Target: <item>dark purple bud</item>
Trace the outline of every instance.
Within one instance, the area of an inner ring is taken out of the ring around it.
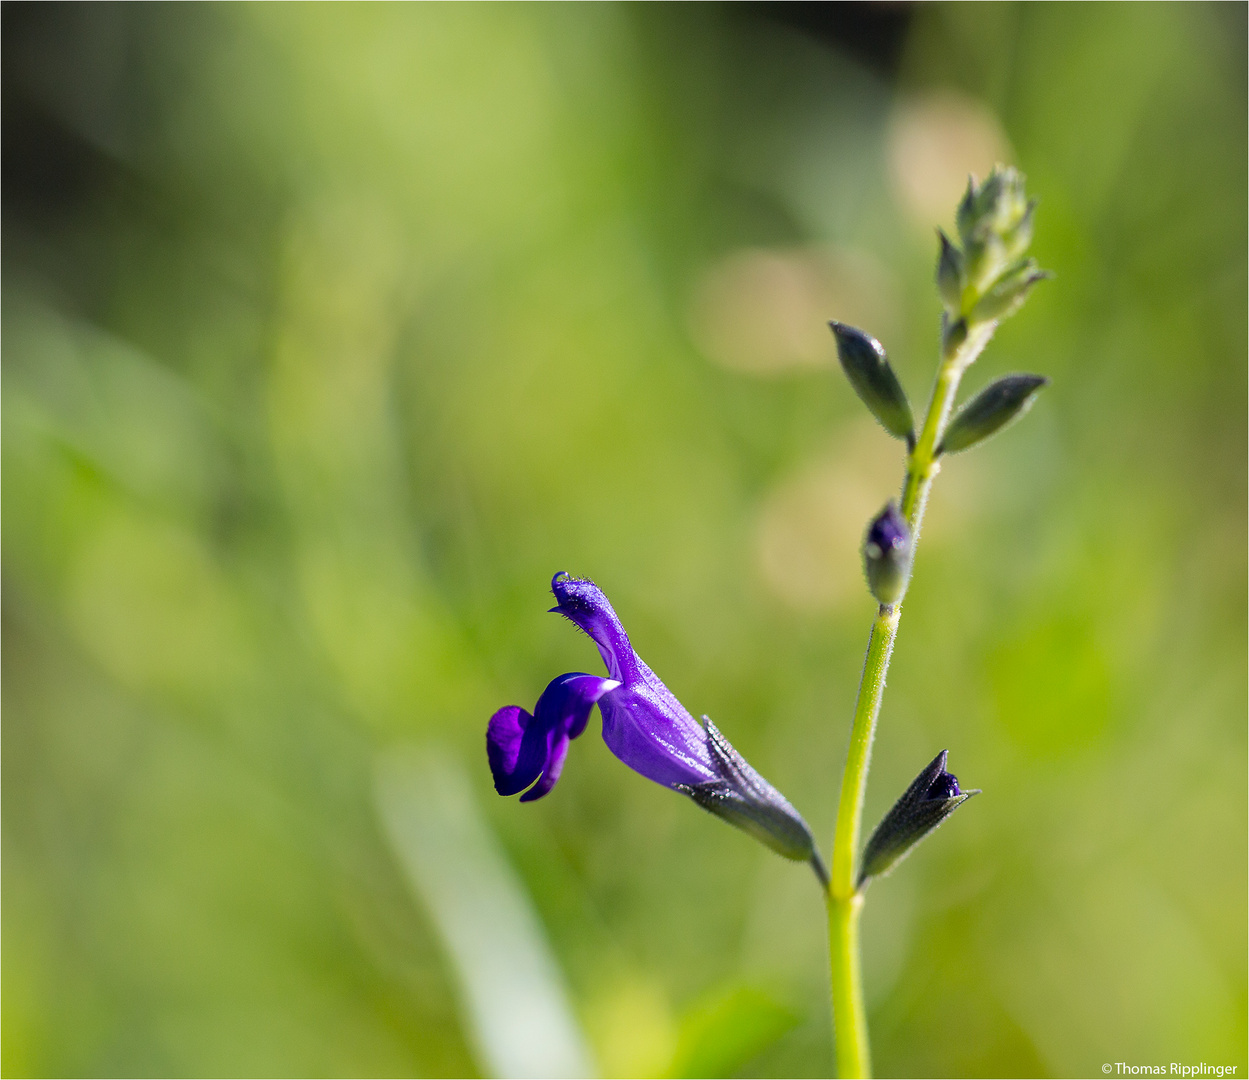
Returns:
[[[945,769],[948,751],[943,750],[926,767],[880,822],[864,849],[857,883],[860,889],[872,877],[886,873],[909,853],[917,843],[932,831],[969,798],[981,792],[977,789],[961,792],[956,778]]]
[[[905,592],[911,570],[913,547],[909,528],[896,503],[892,499],[870,524],[864,541],[863,552],[866,577],[872,594],[880,603],[888,606],[897,603]]]
[[[948,772],[941,772],[933,781],[925,794],[925,800],[948,799],[961,794],[956,777]]]

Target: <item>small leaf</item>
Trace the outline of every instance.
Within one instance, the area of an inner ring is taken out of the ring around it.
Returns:
[[[943,749],[920,774],[880,822],[864,849],[857,885],[861,889],[868,879],[886,873],[912,850],[916,844],[932,831],[969,798],[980,793],[979,789],[961,791],[956,778],[945,770],[948,752]]]
[[[1040,388],[1050,383],[1048,378],[1035,375],[1008,375],[994,382],[963,407],[949,425],[937,450],[937,454],[958,452],[979,443],[1027,411]]]
[[[965,342],[968,336],[968,328],[967,321],[962,318],[950,319],[948,313],[943,313],[941,327],[942,350],[945,355],[953,355]]]
[[[909,446],[914,440],[914,423],[909,401],[889,363],[884,349],[878,341],[860,330],[833,320],[830,325],[836,337],[839,357],[842,367],[856,392],[883,426],[896,437],[907,440]]]

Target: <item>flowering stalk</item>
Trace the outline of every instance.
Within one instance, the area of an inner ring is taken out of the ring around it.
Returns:
[[[976,445],[1023,413],[1047,379],[1019,374],[997,380],[950,419],[961,376],[988,343],[999,321],[1016,310],[1043,273],[1024,254],[1030,240],[1033,205],[1024,198],[1022,179],[1012,170],[995,170],[981,186],[971,181],[957,217],[962,250],[942,235],[937,278],[944,305],[941,360],[924,422],[917,437],[911,407],[880,343],[861,331],[834,321],[839,359],[854,389],[885,429],[908,445],[908,465],[900,505],[890,501],[869,526],[863,548],[866,581],[879,606],[870,635],[843,778],[830,875],[806,823],[794,807],[740,755],[707,716],[698,722],[639,657],[605,593],[591,581],[557,573],[551,585],[558,612],[592,639],[607,670],[607,677],[572,671],[553,679],[530,711],[512,704],[491,715],[486,730],[487,759],[498,794],[532,802],[546,797],[558,782],[572,742],[583,734],[597,705],[607,746],[625,764],[648,779],[675,791],[789,859],[809,864],[825,892],[829,911],[832,996],[838,1071],[841,1076],[868,1076],[870,1067],[858,934],[865,887],[873,877],[889,872],[920,841],[971,796],[945,768],[948,753],[942,750],[920,773],[878,825],[856,863],[871,744],[928,493],[942,456]]]
[[[943,300],[941,358],[923,424],[917,437],[910,425],[911,410],[879,344],[859,330],[834,322],[839,358],[856,391],[889,432],[906,440],[909,453],[899,509],[891,503],[870,525],[864,548],[866,576],[879,607],[871,628],[842,781],[829,880],[826,891],[829,918],[831,986],[837,1071],[842,1078],[870,1076],[870,1053],[862,988],[859,929],[865,887],[872,876],[885,872],[974,792],[960,792],[956,779],[946,772],[944,750],[917,779],[873,833],[863,867],[856,864],[871,748],[905,592],[929,494],[942,454],[973,446],[1025,411],[1044,379],[1034,376],[1009,376],[992,385],[950,421],[961,377],[986,346],[1000,321],[1017,309],[1036,282],[1047,276],[1023,256],[1031,237],[1034,204],[1025,199],[1022,177],[1010,169],[996,169],[982,185],[971,180],[957,216],[962,251],[942,235],[936,280]]]

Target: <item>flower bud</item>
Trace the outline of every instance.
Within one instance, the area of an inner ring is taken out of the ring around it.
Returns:
[[[931,832],[970,797],[981,792],[977,790],[961,791],[956,777],[944,770],[949,752],[943,749],[921,773],[880,822],[864,849],[856,886],[861,889],[869,878],[886,873],[912,850],[916,844]]]
[[[860,330],[836,321],[831,321],[830,326],[836,338],[839,358],[844,371],[856,392],[880,423],[894,436],[907,440],[909,446],[914,440],[914,426],[912,412],[908,399],[889,363],[884,349],[878,341]]]
[[[968,238],[973,234],[976,223],[976,205],[977,181],[973,175],[969,175],[967,187],[956,211],[956,227],[965,244]]]
[[[943,353],[948,356],[956,352],[966,342],[968,335],[968,328],[967,321],[962,318],[951,320],[948,313],[942,313],[941,337]]]
[[[958,452],[979,443],[1025,413],[1031,405],[1038,391],[1050,382],[1048,378],[1036,375],[1008,375],[997,380],[964,406],[949,424],[937,449],[937,454]]]
[[[1015,260],[1022,256],[1030,245],[1033,233],[1034,212],[1036,205],[1036,200],[1030,200],[1027,204],[1027,208],[1019,223],[1007,232],[1004,237],[1007,259]]]
[[[965,260],[963,280],[976,295],[984,296],[1019,270],[1021,258],[1031,242],[1035,202],[1027,199],[1022,175],[1012,168],[998,166],[981,185],[970,177],[968,188],[957,210],[956,218]],[[972,318],[977,321],[1004,317],[1012,312],[1036,279],[1018,288],[1005,299],[996,299],[997,312],[973,311]]]
[[[1004,241],[999,235],[991,232],[981,238],[968,244],[966,251],[966,275],[970,286],[974,294],[983,295],[1005,274],[1010,266]]]
[[[1051,276],[1048,272],[1040,270],[1035,260],[1026,259],[1009,267],[975,305],[970,315],[971,321],[982,322],[1002,319],[1012,314],[1020,307],[1035,284]]]
[[[942,230],[938,230],[941,247],[938,263],[936,279],[940,295],[947,310],[957,318],[961,312],[964,285],[963,266],[964,262],[962,254],[951,242]]]
[[[911,569],[913,548],[910,530],[896,503],[891,500],[869,526],[863,546],[865,573],[871,593],[882,605],[891,606],[900,600],[906,589]]]
[[[981,184],[976,184],[974,177],[970,178],[967,191],[957,211],[957,225],[964,244],[970,245],[992,232],[1002,237],[1013,231],[1023,222],[1030,208],[1024,189],[1024,178],[1015,168],[997,165],[991,172],[989,177]]]

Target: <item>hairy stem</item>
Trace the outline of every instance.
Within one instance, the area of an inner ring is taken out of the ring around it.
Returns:
[[[855,895],[855,855],[858,845],[862,808],[875,725],[883,694],[886,674],[897,628],[901,607],[881,605],[873,623],[852,725],[846,765],[843,777],[834,842],[829,894],[834,903],[847,901]]]
[[[866,1015],[863,1001],[859,938],[859,925],[863,899],[862,894],[854,893],[843,899],[829,899],[830,951],[836,1063],[837,1075],[843,1077],[865,1077],[871,1075],[870,1054]]]
[[[891,606],[881,605],[873,622],[851,728],[849,747],[842,782],[834,840],[830,878],[826,893],[829,913],[831,986],[837,1071],[840,1077],[866,1077],[870,1075],[870,1053],[862,984],[858,927],[864,897],[856,885],[856,867],[863,807],[872,743],[901,612],[900,602]],[[984,348],[997,324],[990,322],[976,326],[956,344],[944,350],[922,429],[909,455],[901,508],[912,534],[912,544],[917,543],[931,484],[939,468],[936,450],[950,414],[962,374]]]

